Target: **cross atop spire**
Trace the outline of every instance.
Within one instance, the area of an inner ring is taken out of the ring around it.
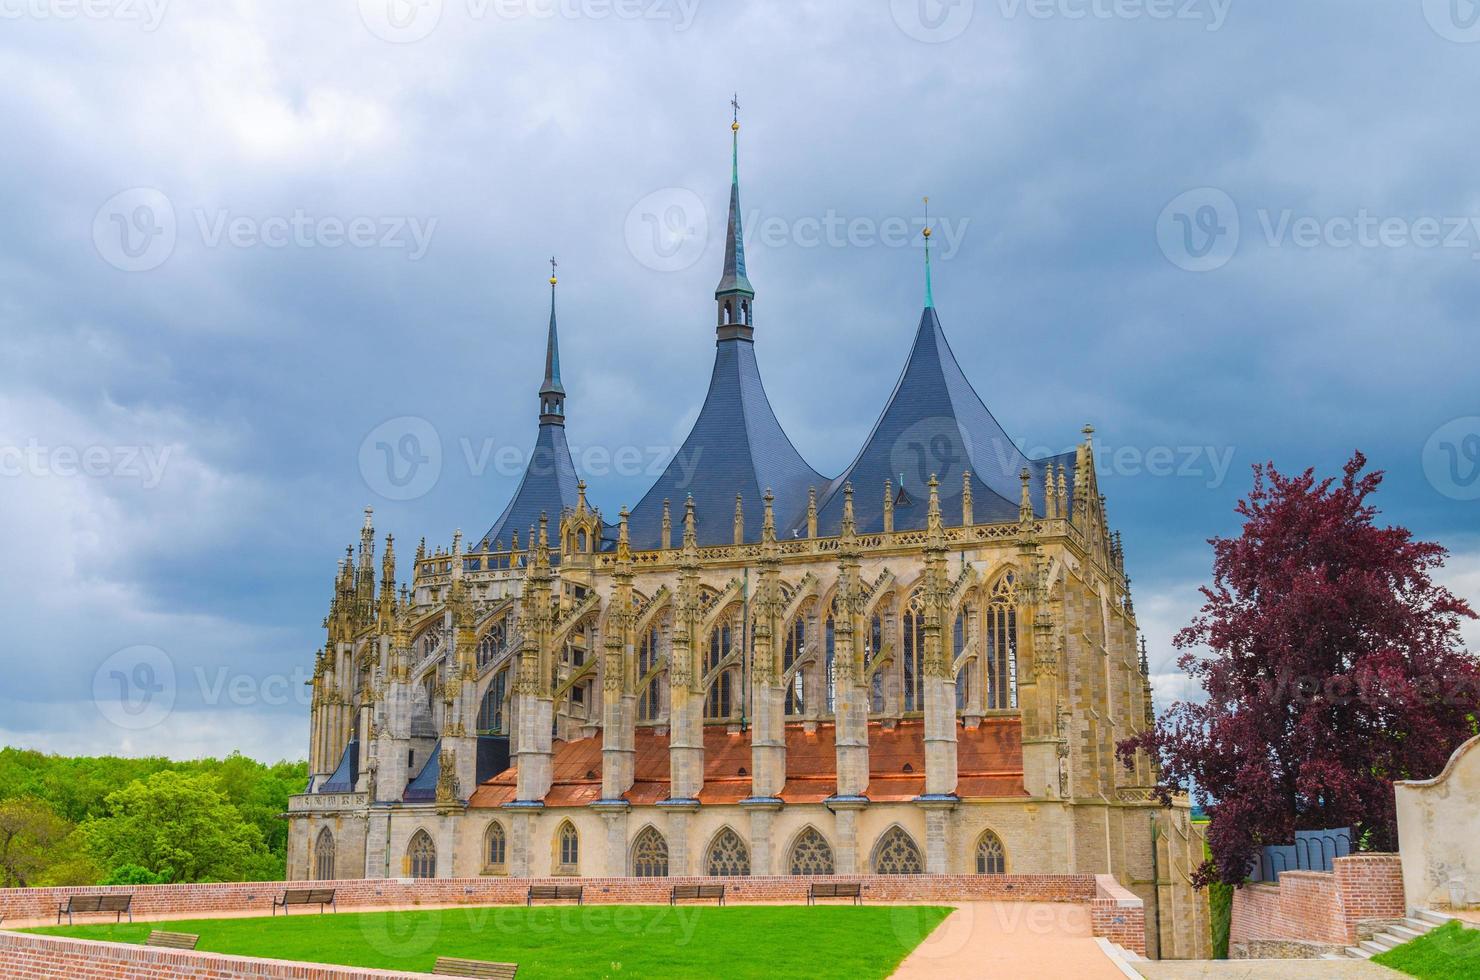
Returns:
[[[540,391],[540,424],[564,425],[564,411],[565,391],[561,382],[555,303],[555,294],[558,281],[556,271],[558,264],[553,255],[550,260],[551,270],[549,281],[551,289],[551,303],[548,329],[544,379]]]
[[[717,329],[720,341],[732,339],[750,340],[753,335],[751,315],[754,291],[747,277],[739,199],[738,162],[739,103],[737,93],[732,99],[732,181],[722,277],[715,293],[717,304]]]

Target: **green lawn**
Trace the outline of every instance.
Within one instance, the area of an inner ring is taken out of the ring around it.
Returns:
[[[520,963],[520,979],[617,977],[766,978],[793,976],[855,980],[886,977],[951,911],[941,907],[753,906],[722,909],[710,906],[626,906],[491,907],[320,915],[313,912],[286,917],[176,921],[166,923],[48,927],[30,931],[140,944],[153,927],[200,934],[200,950],[375,968],[429,971],[438,955]]]
[[[1480,978],[1480,930],[1464,927],[1458,922],[1449,922],[1443,926],[1407,943],[1372,958],[1373,962],[1424,980],[1462,980],[1466,978]]]

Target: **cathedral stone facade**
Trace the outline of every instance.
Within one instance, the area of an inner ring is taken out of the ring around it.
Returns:
[[[1108,526],[1088,426],[1075,451],[1040,459],[1025,457],[987,409],[952,355],[930,293],[927,232],[926,300],[901,377],[861,452],[841,477],[820,476],[793,447],[768,403],[755,358],[755,292],[746,274],[736,165],[716,311],[716,355],[708,393],[691,433],[664,474],[634,508],[606,516],[589,503],[568,451],[552,279],[551,312],[535,449],[516,495],[483,537],[417,552],[409,588],[399,588],[391,538],[379,559],[368,509],[358,551],[342,561],[313,678],[309,788],[291,801],[288,873],[293,880],[376,877],[1109,873],[1145,900],[1151,955],[1206,955],[1207,905],[1187,879],[1204,852],[1184,799],[1168,810],[1150,798],[1157,772],[1144,755],[1129,770],[1116,761],[1115,744],[1151,723],[1151,692],[1118,537]]]

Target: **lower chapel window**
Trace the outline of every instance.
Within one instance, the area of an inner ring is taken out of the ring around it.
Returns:
[[[420,829],[412,838],[408,851],[410,877],[418,879],[436,878],[436,849],[429,835]]]
[[[501,824],[494,822],[489,825],[487,837],[487,865],[492,868],[503,868],[506,863],[506,836]]]
[[[976,874],[1004,874],[1006,870],[1005,855],[1005,850],[999,837],[991,831],[985,831],[978,842],[976,853]]]
[[[634,842],[632,855],[633,877],[667,877],[669,865],[668,850],[665,838],[654,828],[648,827],[639,834]]]
[[[559,859],[559,865],[564,869],[573,869],[579,864],[579,841],[577,832],[573,825],[568,822],[561,826],[558,839]]]
[[[875,850],[874,869],[876,874],[922,874],[924,869],[920,852],[913,838],[899,827],[895,826],[890,828],[880,840]]]
[[[725,828],[715,839],[710,848],[706,864],[706,873],[711,876],[743,876],[750,874],[750,865],[748,849],[739,836],[731,829]]]
[[[316,880],[331,880],[335,878],[335,842],[331,831],[326,827],[320,831],[315,844],[315,853],[314,876]]]
[[[790,864],[790,875],[830,875],[835,873],[835,864],[832,848],[819,832],[809,827],[799,836],[792,849]]]

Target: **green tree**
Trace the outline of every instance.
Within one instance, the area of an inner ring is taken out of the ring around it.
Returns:
[[[90,819],[83,826],[90,855],[110,874],[132,864],[174,882],[247,880],[261,875],[271,860],[258,827],[246,821],[228,798],[215,775],[163,771],[109,794],[104,803],[106,815]]]
[[[20,797],[0,802],[0,887],[26,887],[36,884],[38,876],[57,859],[57,847],[73,831],[73,825],[56,813],[45,801],[32,797]]]

